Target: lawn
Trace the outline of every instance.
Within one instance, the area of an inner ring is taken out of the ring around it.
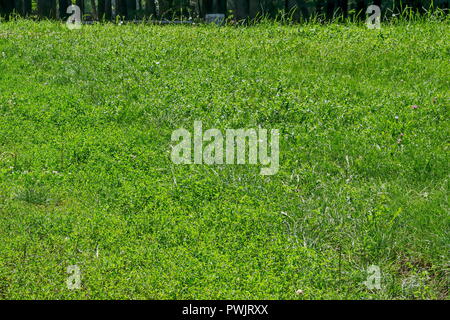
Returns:
[[[0,23],[0,299],[436,299],[448,299],[450,224],[448,208],[450,84],[450,19],[431,19],[382,24],[382,30],[369,30],[363,24],[343,23],[291,25],[264,22],[253,26],[175,25],[84,25],[81,30],[70,30],[62,23],[19,20]],[[260,165],[182,165],[171,162],[172,132],[182,127],[192,132],[194,121],[202,121],[204,129],[259,128],[280,130],[279,171],[273,175],[260,175]],[[82,287],[69,290],[67,285],[69,265],[79,267]],[[365,285],[374,279],[373,267],[380,270],[380,286]]]

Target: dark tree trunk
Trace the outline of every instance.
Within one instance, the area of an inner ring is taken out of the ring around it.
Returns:
[[[218,0],[218,13],[221,13],[226,14],[227,10],[227,1],[225,0]]]
[[[345,17],[347,16],[348,12],[348,0],[327,0],[326,6],[326,10],[327,18],[331,19],[336,14],[337,16],[341,15]]]
[[[107,20],[111,20],[112,14],[112,5],[111,0],[98,0],[98,19],[102,21],[104,20],[109,21]]]
[[[83,16],[85,9],[84,4],[84,0],[76,0],[75,4],[79,7],[81,12],[81,16]]]
[[[341,14],[345,17],[347,17],[348,13],[348,0],[339,0],[339,7],[341,11]]]
[[[97,12],[98,16],[98,20],[101,21],[105,18],[106,4],[105,0],[98,0],[98,7]]]
[[[316,7],[316,12],[320,14],[327,13],[327,1],[329,0],[316,0],[316,4],[315,9]]]
[[[24,15],[24,11],[23,2],[22,0],[13,0],[13,6],[15,10],[15,12],[21,15]]]
[[[0,14],[7,17],[13,12],[15,5],[14,0],[0,0]]]
[[[110,0],[104,0],[105,5],[104,8],[104,17],[107,21],[112,19],[112,1]]]
[[[374,0],[373,3],[375,5],[379,6],[381,9],[381,4],[382,0]]]
[[[52,18],[56,18],[56,0],[39,0],[37,1],[38,9],[38,14],[42,17]]]
[[[116,3],[117,7],[116,9],[117,15],[118,15],[123,18],[126,18],[127,16],[127,7],[126,0],[117,0]]]
[[[236,17],[238,20],[247,18],[249,14],[249,0],[236,0]]]
[[[70,0],[59,0],[59,15],[60,19],[64,20],[68,20],[67,19],[69,15],[67,13],[67,8],[72,4]]]
[[[32,1],[30,0],[24,0],[24,15],[28,15],[31,14],[32,8]]]
[[[126,15],[128,19],[135,19],[137,15],[136,8],[136,0],[125,0],[127,4],[127,15]]]
[[[326,5],[326,15],[328,19],[331,19],[333,16],[335,8],[335,5],[334,0],[327,0]]]
[[[207,0],[205,3],[205,12],[208,13],[221,13],[225,14],[226,12],[226,0]],[[251,1],[258,2],[259,4],[259,0],[249,0],[251,3]]]
[[[145,14],[148,18],[149,17],[151,16],[156,17],[156,5],[154,0],[145,0]]]
[[[293,13],[292,16],[294,19],[299,20],[301,16],[302,17],[304,18],[308,17],[308,11],[306,5],[306,0],[285,0],[284,4],[285,8],[285,11],[288,12]],[[276,8],[275,8],[271,5],[267,6],[267,2],[264,2],[263,13],[265,14],[269,13],[272,17],[276,12]]]
[[[249,0],[249,17],[251,18],[255,18],[260,12],[260,0]]]
[[[360,17],[364,17],[365,12],[367,8],[366,1],[364,0],[357,0],[356,3],[356,12],[359,16]]]
[[[297,5],[299,12],[303,18],[307,18],[309,15],[309,13],[306,5],[306,1],[304,0],[297,0]]]
[[[94,19],[98,19],[98,16],[96,4],[95,0],[91,0],[92,14],[92,15]]]

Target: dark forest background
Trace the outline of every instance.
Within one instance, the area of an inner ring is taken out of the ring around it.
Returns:
[[[69,5],[76,4],[81,8],[84,20],[111,20],[117,16],[129,20],[140,20],[147,16],[156,19],[183,20],[203,18],[208,13],[223,13],[236,20],[265,16],[273,18],[282,12],[289,13],[290,17],[297,20],[319,15],[327,20],[337,16],[347,16],[364,17],[364,13],[367,7],[372,4],[380,6],[383,12],[403,12],[407,7],[417,12],[427,12],[427,10],[439,8],[449,9],[450,0],[72,0],[0,0],[0,15],[7,18],[14,14],[22,16],[56,19],[66,19],[68,15],[66,12]]]

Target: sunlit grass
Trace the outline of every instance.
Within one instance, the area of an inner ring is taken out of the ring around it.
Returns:
[[[248,27],[120,25],[94,25],[71,31],[61,23],[20,21],[0,24],[0,298],[156,298],[308,299],[321,298],[446,298],[448,285],[448,166],[450,38],[448,20],[431,19],[413,22],[385,23],[380,30],[369,30],[362,24],[345,23],[292,25],[264,22]],[[281,130],[280,171],[275,176],[261,177],[258,165],[180,166],[170,162],[171,131],[183,127],[192,131],[194,119],[202,121],[205,128],[273,128]],[[370,290],[364,285],[369,265],[378,265],[382,272],[382,290]],[[67,266],[77,264],[83,273],[81,290],[66,289]]]

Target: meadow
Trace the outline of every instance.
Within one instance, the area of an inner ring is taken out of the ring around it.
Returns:
[[[84,25],[80,30],[71,30],[59,22],[18,20],[0,23],[0,299],[448,299],[449,276],[448,151],[450,93],[450,18],[431,18],[383,23],[381,30],[370,30],[362,23],[319,23],[291,24],[264,21],[250,26],[111,24]],[[176,165],[170,159],[172,131],[181,128],[192,130],[194,121],[202,121],[204,128],[263,128],[280,130],[280,166],[276,175],[262,176],[258,165]],[[67,267],[77,265],[81,273],[81,288],[69,290]],[[370,266],[376,266],[380,271],[380,288],[367,286]]]

